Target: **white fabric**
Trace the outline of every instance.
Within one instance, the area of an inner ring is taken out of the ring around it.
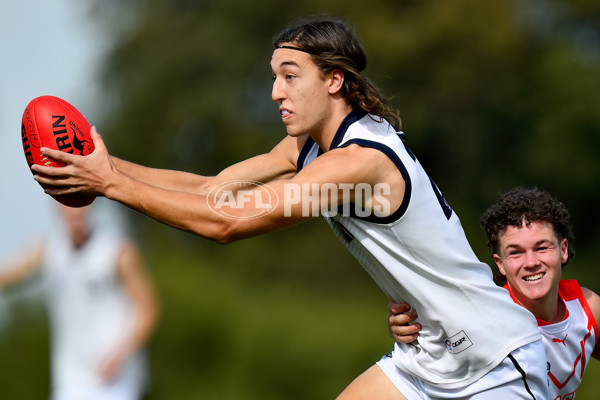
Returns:
[[[399,212],[393,218],[378,222],[344,216],[339,212],[325,215],[334,232],[369,273],[386,295],[398,302],[406,302],[419,311],[417,322],[424,326],[416,343],[396,345],[393,361],[402,370],[430,384],[446,388],[464,387],[478,380],[500,363],[512,351],[541,338],[534,316],[513,302],[506,290],[494,284],[490,267],[477,259],[466,238],[458,218],[445,201],[420,164],[404,144],[403,134],[399,134],[386,122],[377,122],[368,115],[362,116],[353,111],[342,124],[332,144],[332,148],[353,144],[379,149],[394,161],[403,174],[406,185],[406,194]],[[298,166],[303,167],[316,158],[319,150],[315,143],[309,141],[301,153]],[[546,365],[543,356],[539,363]]]
[[[551,400],[567,400],[575,397],[575,393],[581,382],[585,369],[595,347],[598,333],[596,323],[578,283],[573,280],[570,281],[560,281],[559,294],[567,309],[567,317],[560,322],[552,324],[540,324],[539,328],[542,334],[548,362],[548,370]]]
[[[542,363],[538,362],[539,354],[543,353],[543,346],[542,341],[538,340],[516,350],[511,354],[512,360],[508,356],[497,366],[477,381],[465,387],[452,389],[446,389],[433,386],[419,380],[396,367],[390,356],[384,356],[377,364],[391,381],[408,400],[439,400],[443,399],[464,400],[516,400],[520,399],[527,400],[547,400],[548,386],[545,376],[545,369]]]

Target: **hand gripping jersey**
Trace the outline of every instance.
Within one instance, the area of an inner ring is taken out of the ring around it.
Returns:
[[[494,284],[490,267],[479,261],[469,245],[458,218],[407,146],[403,133],[399,133],[388,123],[370,115],[352,111],[341,124],[332,142],[331,149],[355,144],[379,150],[393,161],[403,176],[406,185],[405,194],[400,207],[387,217],[365,216],[348,216],[341,212],[323,213],[335,233],[372,277],[387,296],[398,302],[406,302],[419,311],[417,322],[424,326],[417,341],[411,344],[396,343],[394,362],[401,369],[430,384],[449,389],[468,385],[480,378],[497,365],[514,349],[541,338],[532,314],[512,301],[507,291]],[[299,170],[315,159],[322,151],[310,137],[299,155],[298,166]],[[542,354],[540,362],[545,362]]]
[[[575,398],[575,393],[581,382],[586,367],[598,339],[597,324],[585,297],[577,281],[573,280],[562,280],[559,284],[559,297],[566,307],[566,313],[563,320],[553,324],[538,319],[539,330],[541,331],[548,364],[548,368],[550,400],[571,400]],[[505,285],[506,289],[510,290],[509,286]]]
[[[116,262],[123,245],[122,237],[108,230],[95,229],[88,240],[78,249],[74,248],[66,233],[49,238],[42,267],[43,278],[46,285],[51,326],[52,380],[54,389],[61,391],[93,391],[102,385],[98,372],[101,364],[112,352],[132,323],[133,305],[118,281]],[[144,354],[138,353],[128,359],[119,373],[114,384],[136,387],[142,390],[145,378]]]

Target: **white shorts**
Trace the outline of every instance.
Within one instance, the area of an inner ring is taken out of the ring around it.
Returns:
[[[497,366],[476,382],[463,388],[443,389],[428,384],[398,368],[389,356],[385,356],[376,363],[405,397],[410,400],[458,399],[481,400],[504,400],[508,399],[539,400],[546,400],[548,396],[548,384],[547,365],[542,341],[538,340],[514,351]]]

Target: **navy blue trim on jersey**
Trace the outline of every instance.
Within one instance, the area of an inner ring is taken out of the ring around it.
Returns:
[[[338,128],[330,146],[329,149],[330,150],[337,148],[343,139],[345,134],[350,126],[364,117],[367,113],[363,110],[357,110],[353,109],[344,119]]]
[[[325,217],[330,223],[331,224],[336,226],[341,231],[343,239],[347,244],[351,243],[355,238],[345,226],[339,222],[334,219],[336,218],[326,216]]]
[[[411,151],[406,142],[406,135],[402,132],[398,132],[397,135],[399,137],[403,144],[405,148],[405,149],[409,155],[415,162],[417,161],[416,157],[412,151]]]
[[[439,189],[431,177],[429,177],[430,182],[433,190],[436,196],[445,216],[448,221],[451,217],[453,212],[452,209],[445,199],[441,193]]]
[[[310,151],[315,143],[315,141],[309,136],[306,141],[302,148],[297,160],[297,164],[296,164],[298,173],[304,167],[304,163]]]
[[[343,144],[341,147],[346,147],[353,144],[356,144],[362,147],[371,148],[381,151],[383,153],[391,159],[400,171],[405,182],[405,189],[403,198],[400,206],[398,209],[388,216],[382,217],[373,216],[363,217],[357,216],[355,213],[354,207],[350,207],[351,217],[361,220],[374,223],[383,224],[393,223],[399,219],[406,211],[412,191],[412,184],[409,173],[401,160],[395,152],[389,147],[381,143],[364,139],[351,139]],[[342,206],[340,206],[337,211],[342,212]]]
[[[338,128],[330,146],[330,149],[334,149],[338,147],[349,127],[354,123],[363,118],[366,114],[366,112],[362,110],[355,110],[353,109],[344,119]],[[309,136],[302,149],[297,160],[297,167],[298,173],[305,166],[304,163],[310,151],[316,143],[313,138]],[[324,153],[323,149],[319,147],[317,157]]]

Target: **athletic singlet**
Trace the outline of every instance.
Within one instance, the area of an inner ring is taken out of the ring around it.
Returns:
[[[100,365],[120,341],[132,322],[133,305],[118,281],[116,262],[123,245],[122,238],[113,232],[96,229],[80,249],[74,249],[66,233],[61,236],[54,234],[48,239],[42,269],[47,294],[51,325],[52,379],[53,387],[60,390],[82,388],[92,389],[102,384],[98,374]],[[132,380],[138,385],[143,385],[145,378],[145,366],[143,353],[138,353],[128,359],[119,372],[118,380]]]
[[[343,215],[339,212],[323,213],[326,219],[338,237],[372,277],[387,296],[398,302],[406,302],[419,311],[417,322],[424,326],[416,342],[409,344],[396,343],[394,362],[401,369],[430,384],[445,388],[462,387],[474,382],[496,366],[513,350],[540,338],[535,319],[531,313],[511,301],[508,292],[494,283],[489,265],[479,261],[469,245],[459,220],[406,144],[404,134],[395,130],[389,123],[353,110],[340,125],[331,145],[331,150],[354,144],[379,150],[392,160],[402,174],[406,185],[405,194],[400,207],[387,217],[368,216],[364,217]],[[310,137],[301,151],[297,164],[299,171],[323,152]]]
[[[554,324],[538,319],[538,325],[541,332],[548,363],[549,386],[550,400],[571,400],[575,398],[575,393],[581,382],[585,369],[593,351],[598,338],[597,324],[581,288],[576,280],[562,280],[559,284],[559,297],[566,307],[566,313],[563,320]],[[507,283],[504,287],[511,293],[514,302],[517,302]]]

